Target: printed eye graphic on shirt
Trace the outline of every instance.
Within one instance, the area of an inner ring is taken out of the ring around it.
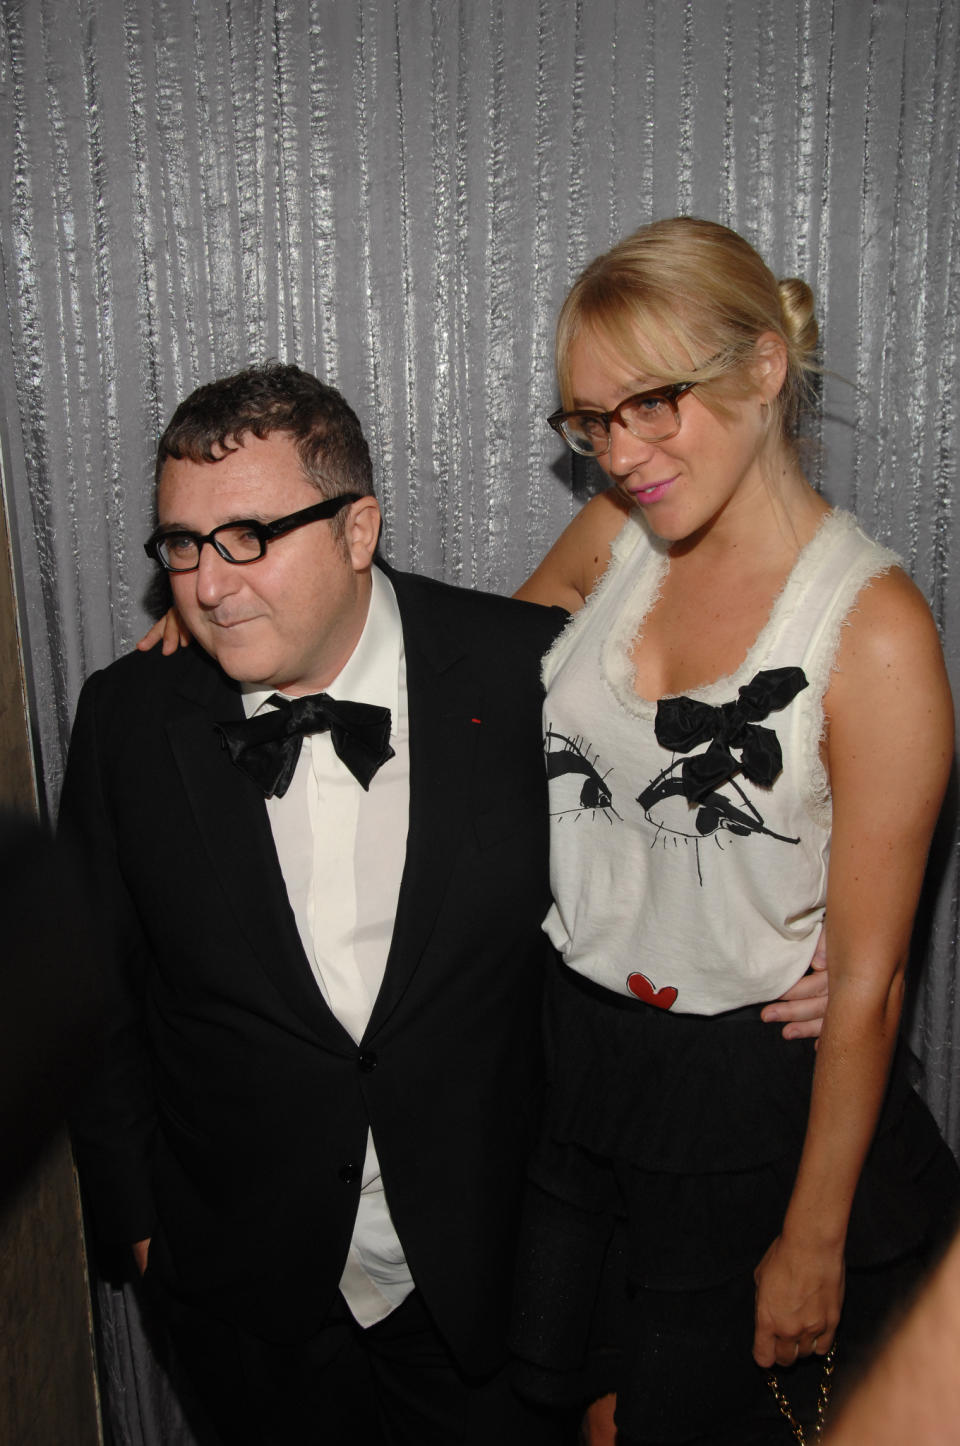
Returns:
[[[595,816],[598,812],[610,821],[621,816],[613,806],[611,791],[606,781],[607,774],[601,774],[597,766],[598,754],[590,749],[582,735],[570,736],[557,732],[548,723],[544,740],[551,817],[582,816],[585,812]]]
[[[728,833],[744,837],[761,834],[784,843],[797,845],[801,840],[781,835],[767,828],[756,806],[733,779],[724,786],[728,792],[712,791],[704,795],[695,813],[685,792],[681,774],[683,760],[677,760],[654,779],[636,798],[646,819],[656,830],[656,840],[666,846],[679,840],[694,844],[698,881],[703,886],[700,843],[711,836],[718,848],[723,849],[721,834]]]
[[[658,706],[655,729],[658,742],[674,754],[673,760],[640,793],[636,800],[657,832],[655,842],[694,842],[699,884],[703,883],[699,842],[711,836],[722,850],[721,836],[724,832],[743,837],[762,835],[797,846],[800,838],[789,838],[767,828],[758,808],[732,776],[738,773],[755,785],[770,789],[783,769],[782,750],[775,730],[758,726],[771,712],[785,708],[808,683],[801,668],[791,667],[759,672],[750,683],[740,688],[737,700],[717,707],[686,697],[663,698]],[[691,753],[698,744],[708,745],[701,752]],[[676,753],[690,755],[678,760]]]

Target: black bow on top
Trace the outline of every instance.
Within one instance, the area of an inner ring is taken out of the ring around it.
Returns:
[[[291,784],[305,734],[330,730],[332,744],[338,756],[366,791],[379,766],[395,755],[389,743],[391,720],[390,708],[336,699],[324,693],[289,700],[276,693],[268,699],[275,709],[241,721],[216,724],[231,758],[269,796],[283,796]]]
[[[699,803],[739,771],[752,783],[770,787],[782,769],[782,751],[775,731],[758,725],[769,713],[784,708],[809,682],[799,666],[759,671],[751,681],[739,689],[737,700],[716,707],[684,696],[660,700],[655,721],[655,734],[660,745],[682,754],[709,740],[707,751],[683,762],[682,776],[684,794],[690,802]],[[740,762],[733,757],[732,748],[740,752]]]

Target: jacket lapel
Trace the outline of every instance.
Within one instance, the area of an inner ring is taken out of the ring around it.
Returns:
[[[466,649],[440,613],[422,596],[419,579],[387,572],[395,588],[403,626],[407,679],[410,744],[410,805],[406,855],[393,934],[384,977],[366,1033],[372,1035],[396,1007],[409,984],[430,937],[469,818],[468,801],[482,713],[482,686],[466,665]]]
[[[316,983],[302,945],[281,872],[262,792],[231,762],[214,724],[244,717],[240,692],[215,666],[197,658],[201,666],[188,670],[179,691],[194,704],[167,723],[167,734],[212,871],[226,897],[234,921],[248,941],[260,965],[293,1010],[329,1045],[343,1050],[356,1048],[327,1006]]]

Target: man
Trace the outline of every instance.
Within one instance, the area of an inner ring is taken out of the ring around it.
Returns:
[[[564,619],[561,613],[394,573],[373,563],[380,525],[366,441],[340,394],[293,367],[269,363],[200,388],[178,408],[160,443],[156,470],[158,527],[147,548],[169,572],[175,605],[201,648],[128,656],[88,681],[81,697],[64,788],[61,821],[83,856],[123,990],[101,1079],[76,1123],[81,1166],[100,1235],[131,1244],[226,1446],[248,1443],[524,1443],[564,1438],[515,1399],[502,1366],[523,1163],[538,1105],[540,984],[551,957],[539,925],[547,909],[547,809],[540,726],[539,659]]]
[[[546,806],[539,719],[538,663],[561,615],[372,567],[380,523],[365,439],[341,396],[293,367],[267,365],[201,388],[179,408],[159,445],[154,552],[168,568],[180,614],[200,643],[170,659],[135,653],[88,681],[80,703],[62,802],[62,827],[79,844],[128,991],[100,1084],[77,1125],[80,1158],[100,1234],[130,1242],[169,1312],[180,1349],[226,1442],[375,1440],[385,1413],[393,1441],[535,1440],[501,1377],[518,1200],[539,1078],[538,1004],[547,951],[539,926],[547,905]],[[287,790],[266,792],[233,762],[218,726],[277,712],[271,700],[323,693],[389,710],[389,757],[363,787],[336,753],[330,729],[306,737]],[[333,517],[302,517],[324,498],[350,498]],[[257,530],[288,518],[279,536]]]

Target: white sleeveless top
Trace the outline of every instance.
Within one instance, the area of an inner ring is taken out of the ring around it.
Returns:
[[[809,968],[824,910],[831,823],[829,787],[819,754],[825,696],[843,624],[864,584],[897,563],[896,555],[867,539],[849,513],[830,512],[800,555],[746,659],[733,675],[661,704],[659,743],[654,728],[658,707],[635,693],[630,651],[669,567],[665,550],[634,512],[614,543],[611,565],[582,610],[576,613],[544,660],[546,761],[549,781],[553,904],[543,927],[568,966],[614,992],[679,1012],[711,1014],[776,998]]]

